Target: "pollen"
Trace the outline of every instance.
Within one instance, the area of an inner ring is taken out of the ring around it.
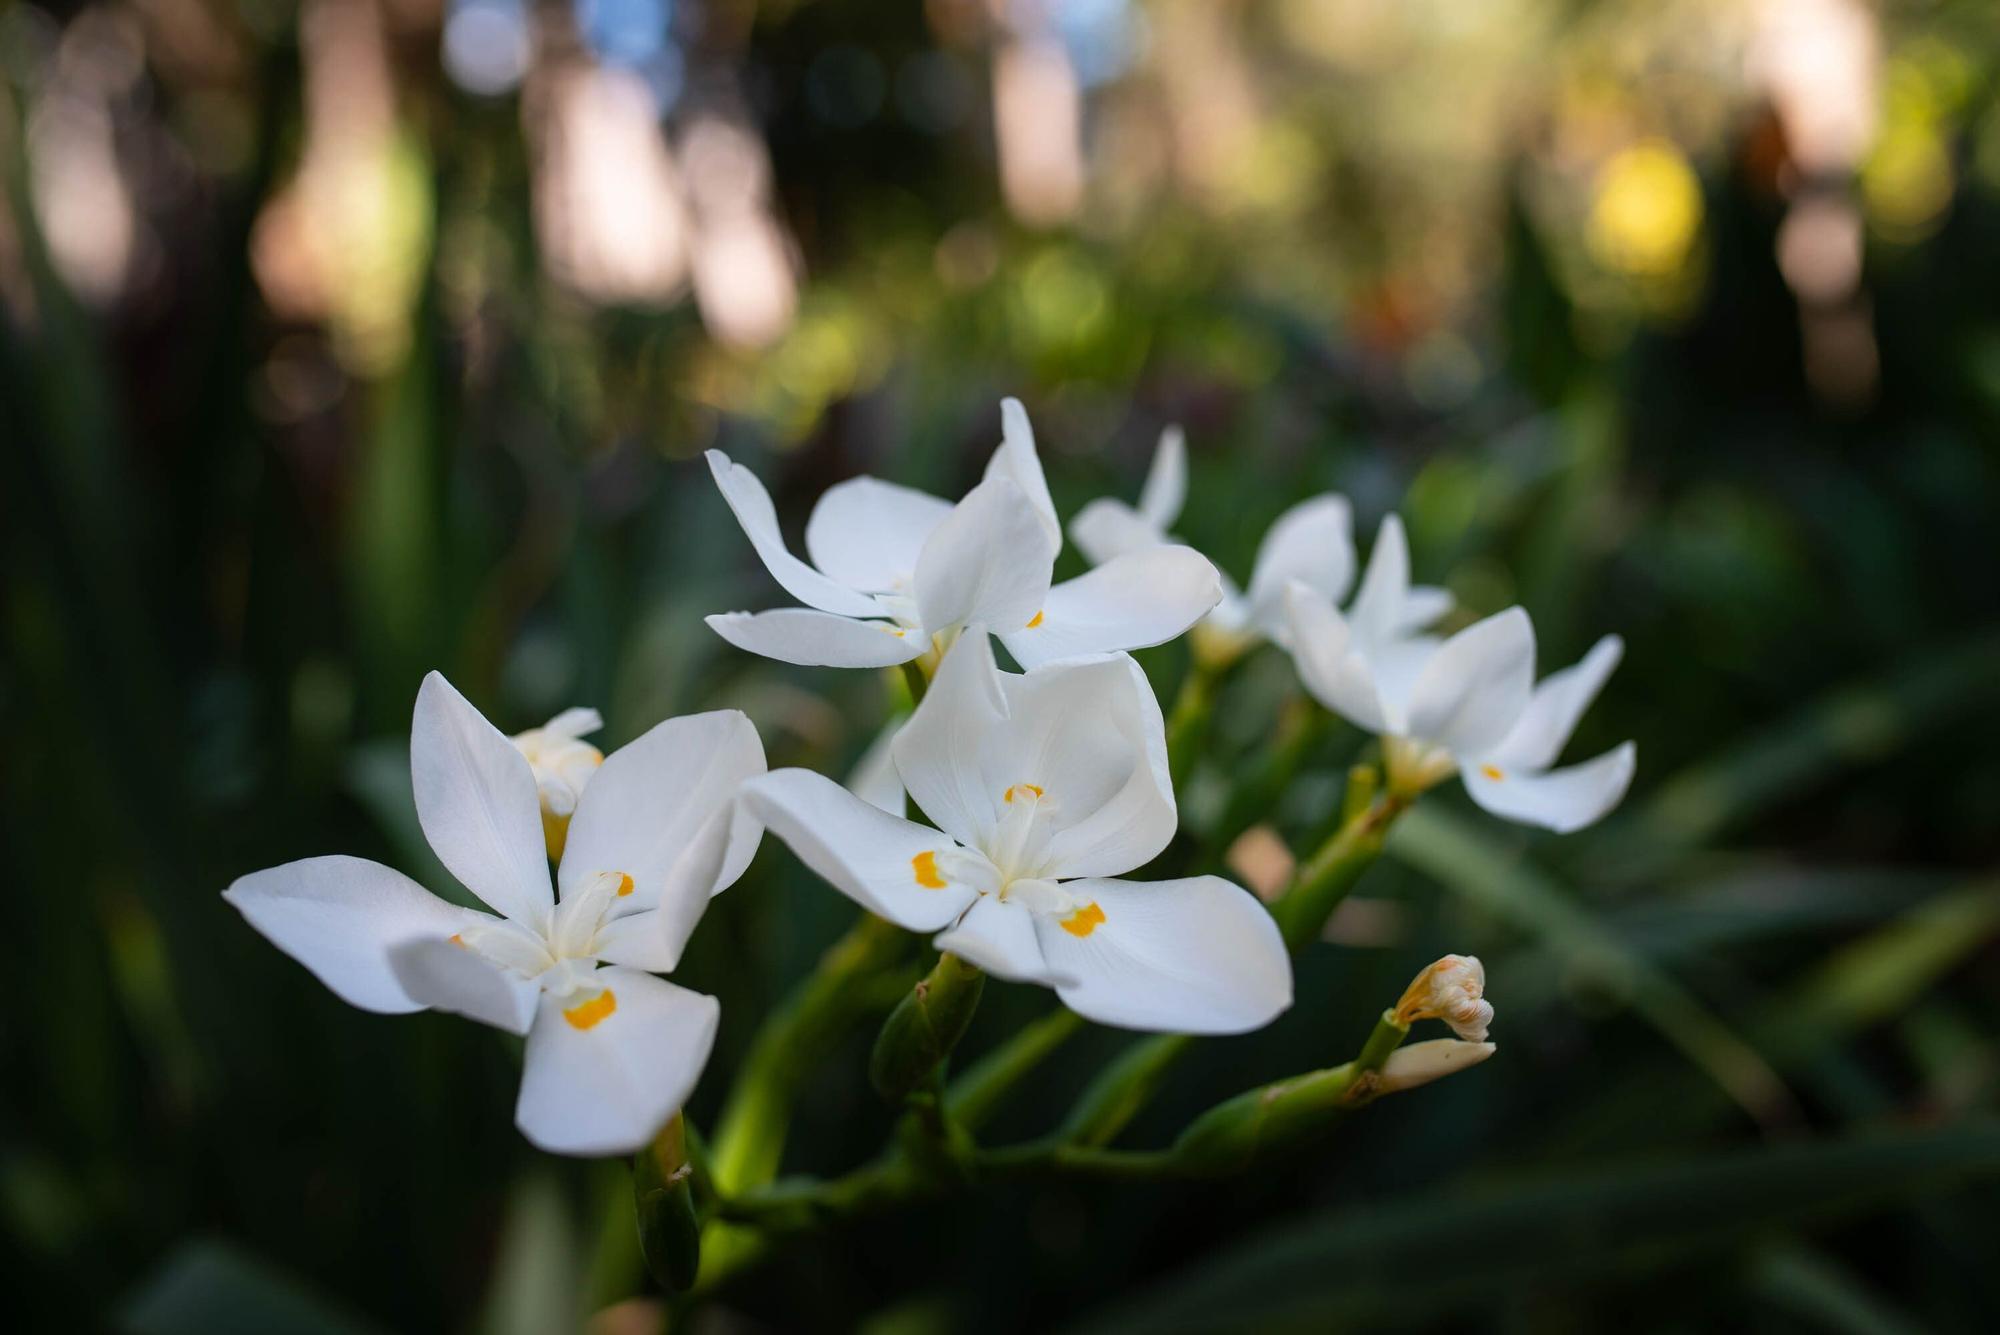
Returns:
[[[1067,932],[1080,939],[1089,937],[1094,930],[1106,920],[1106,916],[1100,907],[1094,902],[1084,906],[1060,921],[1060,926]]]
[[[1480,771],[1487,779],[1498,782],[1503,780],[1505,776],[1503,771],[1498,767],[1490,764],[1480,765]]]
[[[919,886],[929,889],[943,889],[947,883],[938,871],[935,851],[925,851],[914,856],[911,861],[915,880]]]
[[[617,897],[625,897],[633,893],[635,887],[634,878],[629,874],[619,872],[619,883],[616,893]]]
[[[589,1030],[614,1012],[616,1008],[615,992],[605,988],[589,999],[575,1006],[566,1008],[561,1012],[569,1024],[579,1030]]]
[[[1032,619],[1026,623],[1026,629],[1033,629],[1039,627],[1042,623],[1044,619],[1045,611],[1038,611]]]
[[[1044,790],[1041,786],[1030,783],[1021,783],[1009,787],[1003,796],[1006,803],[1011,804],[1016,800],[1017,794],[1030,795],[1038,799],[1045,795]]]

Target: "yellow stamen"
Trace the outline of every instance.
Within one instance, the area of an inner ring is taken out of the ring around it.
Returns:
[[[1059,925],[1066,931],[1079,938],[1086,938],[1100,925],[1105,922],[1106,916],[1100,907],[1093,902],[1077,910],[1068,917],[1061,920]]]
[[[1499,768],[1490,764],[1480,765],[1480,771],[1487,779],[1498,782],[1505,778],[1504,772]]]
[[[588,1030],[613,1013],[616,1008],[615,994],[609,989],[604,989],[593,997],[575,1006],[564,1009],[562,1013],[570,1025],[579,1030]]]
[[[1044,796],[1044,789],[1038,785],[1027,783],[1015,784],[1007,789],[1004,795],[1004,801],[1009,804],[1015,800],[1017,793],[1024,793],[1031,794],[1038,799]]]
[[[943,889],[947,883],[937,869],[935,851],[925,851],[912,858],[912,865],[916,884],[928,889]]]
[[[906,638],[906,631],[901,628],[887,626],[883,626],[882,629],[896,638]]]
[[[1030,629],[1036,628],[1043,622],[1045,611],[1038,611],[1032,619],[1027,623],[1025,628]]]
[[[619,872],[620,882],[616,894],[619,897],[627,896],[633,893],[635,887],[634,878],[629,874]]]

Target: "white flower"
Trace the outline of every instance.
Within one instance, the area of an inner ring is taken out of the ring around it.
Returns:
[[[967,624],[990,626],[1018,662],[1029,667],[1067,656],[1149,646],[1174,638],[1217,603],[1222,591],[1212,564],[1184,547],[1131,553],[1078,578],[1051,586],[1061,535],[1026,415],[1017,400],[1003,402],[1003,438],[980,484],[955,505],[922,492],[865,476],[839,483],[820,496],[805,529],[809,565],[786,549],[770,498],[755,476],[717,450],[707,456],[718,486],[773,577],[807,608],[711,615],[706,620],[725,640],[754,653],[805,665],[887,667],[944,647]]]
[[[985,634],[968,634],[947,654],[925,699],[892,745],[894,763],[910,796],[938,829],[894,817],[814,772],[784,769],[745,785],[745,803],[811,868],[864,907],[913,931],[941,931],[934,943],[1003,978],[1052,985],[1069,1007],[1093,1021],[1129,1028],[1194,1033],[1241,1032],[1268,1022],[1291,1003],[1291,970],[1279,932],[1267,911],[1245,890],[1214,876],[1150,883],[1109,879],[1149,861],[1167,845],[1177,825],[1160,710],[1145,677],[1126,654],[1082,658],[1017,674],[998,672]]]
[[[1445,1020],[1460,1040],[1474,1043],[1485,1042],[1495,1009],[1484,998],[1485,973],[1478,957],[1455,955],[1444,956],[1419,972],[1395,1007],[1395,1021],[1406,1028],[1423,1019]]]
[[[1431,1040],[1404,1045],[1390,1055],[1379,1073],[1376,1091],[1382,1094],[1399,1092],[1426,1084],[1483,1062],[1494,1054],[1496,1046],[1489,1042],[1468,1042],[1453,1038]]]
[[[583,735],[602,729],[602,718],[595,709],[578,707],[564,710],[542,726],[516,735],[510,740],[528,761],[537,786],[547,854],[551,860],[560,860],[568,824],[583,788],[605,757],[596,747],[580,740]]]
[[[740,711],[720,711],[668,720],[606,758],[575,806],[554,895],[544,848],[535,774],[523,754],[435,671],[423,681],[412,722],[411,763],[418,820],[443,865],[499,916],[449,904],[387,866],[341,855],[308,859],[244,876],[224,893],[254,927],[352,1005],[376,1012],[452,1011],[528,1037],[516,1122],[530,1141],[551,1152],[591,1156],[627,1153],[646,1143],[689,1094],[707,1058],[718,1020],[717,1001],[651,976],[673,969],[711,894],[736,880],[755,851],[761,830],[734,800],[741,782],[766,770],[758,734]]]
[[[1585,827],[1615,807],[1629,785],[1635,765],[1635,748],[1628,742],[1587,762],[1561,769],[1550,768],[1623,653],[1617,636],[1602,638],[1580,663],[1533,684],[1535,646],[1532,625],[1522,608],[1510,608],[1443,639],[1418,633],[1408,581],[1407,546],[1393,516],[1386,521],[1360,592],[1344,616],[1319,591],[1295,581],[1286,591],[1295,663],[1309,693],[1354,724],[1382,735],[1392,788],[1416,793],[1458,771],[1475,803],[1502,817],[1567,833]]]
[[[1285,644],[1290,638],[1284,600],[1286,587],[1295,579],[1319,591],[1330,602],[1337,603],[1348,594],[1356,564],[1349,502],[1339,494],[1327,493],[1304,500],[1285,511],[1266,532],[1257,553],[1247,594],[1222,575],[1223,597],[1196,630],[1221,657],[1230,657],[1262,638]],[[1126,554],[1184,543],[1170,532],[1186,500],[1187,482],[1184,435],[1177,426],[1163,431],[1136,509],[1110,497],[1088,503],[1070,523],[1070,537],[1093,564],[1103,564]],[[1413,611],[1426,624],[1449,608],[1449,600],[1442,590],[1410,590],[1417,604]]]

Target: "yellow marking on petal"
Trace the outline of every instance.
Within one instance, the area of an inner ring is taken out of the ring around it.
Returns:
[[[1062,929],[1079,938],[1087,938],[1100,925],[1106,921],[1106,916],[1100,907],[1094,902],[1084,906],[1059,922]]]
[[[1016,798],[1017,793],[1026,793],[1031,794],[1038,799],[1044,796],[1044,789],[1038,785],[1027,783],[1021,783],[1009,787],[1003,796],[1006,803],[1011,804]]]
[[[1487,779],[1498,782],[1503,780],[1505,776],[1503,771],[1498,767],[1490,764],[1480,765],[1480,771]]]
[[[881,627],[885,632],[899,639],[907,637],[904,629],[885,625]]]
[[[567,815],[556,816],[544,809],[541,813],[541,819],[545,842],[545,850],[550,861],[560,863],[566,842],[566,837],[571,817]]]
[[[462,947],[465,945],[461,935],[455,933],[448,938],[448,943]]]
[[[1038,611],[1032,619],[1026,623],[1026,629],[1034,629],[1041,625],[1044,619],[1045,611]]]
[[[935,851],[924,851],[911,859],[915,881],[919,886],[929,889],[943,889],[947,883],[938,871]]]
[[[620,880],[616,895],[622,897],[632,894],[635,887],[634,879],[630,874],[618,873]]]
[[[591,998],[575,1006],[564,1009],[562,1013],[570,1025],[579,1030],[589,1030],[616,1010],[616,999],[613,990],[604,989]]]

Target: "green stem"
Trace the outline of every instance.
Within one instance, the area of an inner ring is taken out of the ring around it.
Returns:
[[[1190,667],[1182,682],[1166,724],[1170,776],[1176,789],[1183,784],[1204,742],[1213,713],[1216,690],[1221,673],[1197,659]]]
[[[1082,1018],[1065,1007],[1059,1007],[1017,1031],[1012,1037],[987,1053],[950,1084],[946,1094],[946,1109],[967,1129],[976,1131],[1020,1079],[1082,1027]]]
[[[1165,1079],[1169,1069],[1194,1041],[1191,1036],[1180,1034],[1157,1034],[1134,1042],[1084,1090],[1056,1136],[1067,1143],[1097,1147],[1111,1142],[1148,1102]]]
[[[983,990],[985,975],[979,968],[948,952],[942,952],[932,970],[904,995],[884,1023],[871,1054],[869,1072],[871,1083],[885,1099],[898,1104],[916,1088],[934,1079],[970,1023]]]
[[[910,694],[912,706],[920,704],[926,695],[928,679],[916,660],[910,660],[901,665],[902,674]]]
[[[1206,843],[1219,855],[1275,805],[1297,772],[1335,725],[1333,716],[1307,697],[1297,696],[1289,701],[1279,720],[1276,738],[1255,770],[1235,783],[1222,813]]]

